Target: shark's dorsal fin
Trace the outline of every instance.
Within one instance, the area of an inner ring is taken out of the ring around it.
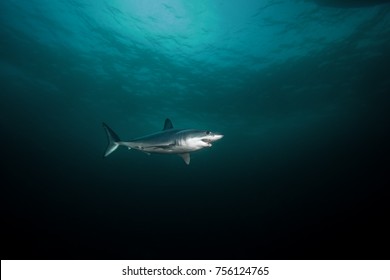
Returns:
[[[172,129],[173,127],[171,120],[167,118],[165,121],[163,130],[165,130]]]
[[[181,158],[182,156],[182,158],[187,165],[191,164],[190,163],[190,154],[188,153],[184,153],[182,154],[178,154]]]

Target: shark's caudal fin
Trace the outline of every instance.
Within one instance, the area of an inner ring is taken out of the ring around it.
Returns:
[[[117,134],[109,127],[104,123],[103,122],[103,126],[107,134],[108,141],[108,145],[104,154],[104,157],[106,157],[116,150],[118,148],[120,140]]]

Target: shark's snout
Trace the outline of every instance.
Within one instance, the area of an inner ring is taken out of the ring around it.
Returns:
[[[209,143],[214,142],[222,138],[223,138],[224,135],[217,133],[215,133],[209,138],[205,140]]]
[[[224,135],[217,133],[216,134],[215,132],[213,141],[219,140],[220,139],[224,137]]]
[[[222,134],[218,133],[207,132],[207,136],[202,138],[201,141],[207,144],[207,145],[205,146],[210,147],[212,146],[211,142],[212,143],[222,138],[223,136]]]

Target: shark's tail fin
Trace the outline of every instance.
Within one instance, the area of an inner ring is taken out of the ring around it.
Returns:
[[[104,154],[104,157],[106,157],[116,150],[118,148],[120,140],[118,136],[109,126],[104,123],[103,122],[103,126],[107,134],[108,141],[108,145]]]

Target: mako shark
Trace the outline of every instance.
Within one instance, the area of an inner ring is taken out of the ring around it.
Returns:
[[[108,145],[104,155],[106,157],[116,150],[119,146],[123,146],[144,152],[148,154],[154,153],[163,154],[175,154],[180,156],[188,166],[190,163],[190,153],[206,147],[211,147],[212,143],[222,138],[222,134],[210,131],[190,129],[176,129],[174,128],[170,119],[166,119],[162,131],[151,134],[128,141],[121,141],[118,136],[107,124],[103,123],[103,126],[107,134],[108,140]]]

